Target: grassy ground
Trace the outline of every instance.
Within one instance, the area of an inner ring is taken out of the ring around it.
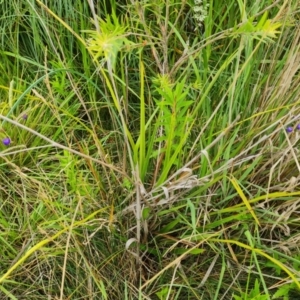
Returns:
[[[52,1],[12,0],[1,3],[0,116],[1,121],[0,170],[0,299],[174,299],[233,300],[298,299],[300,292],[299,218],[300,172],[298,143],[300,135],[300,49],[299,5],[297,0],[225,1],[100,1],[96,6],[89,1]]]

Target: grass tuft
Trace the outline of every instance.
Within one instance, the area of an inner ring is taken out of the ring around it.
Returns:
[[[227,1],[226,5],[216,1],[79,1],[11,1],[1,4],[0,125],[0,243],[1,250],[0,299],[174,299],[262,299],[296,299],[299,292],[299,179],[300,100],[299,54],[300,37],[298,1]]]

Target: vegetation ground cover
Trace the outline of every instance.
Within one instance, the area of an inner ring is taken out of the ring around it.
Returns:
[[[176,0],[152,1],[71,1],[14,0],[1,2],[0,119],[0,233],[0,299],[7,299],[232,299],[298,299],[300,294],[299,215],[299,198],[300,72],[300,47],[299,4],[297,0],[225,1]]]

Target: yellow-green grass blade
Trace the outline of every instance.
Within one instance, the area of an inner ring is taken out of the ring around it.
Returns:
[[[236,179],[232,176],[233,177],[229,179],[236,190],[246,206],[249,211],[257,224],[257,225],[261,226],[260,225],[259,221],[254,212],[247,198],[240,187]]]

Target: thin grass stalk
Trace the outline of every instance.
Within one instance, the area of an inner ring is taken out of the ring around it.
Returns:
[[[67,147],[61,144],[57,143],[43,135],[32,129],[28,127],[2,115],[0,115],[0,119],[1,119],[12,124],[25,130],[31,133],[48,142],[51,146],[59,148],[70,152],[79,156],[98,163],[103,166],[104,166],[121,174],[125,175],[126,178],[127,176],[124,172],[120,170],[111,164],[104,162],[87,155],[73,149],[69,147]]]
[[[4,282],[10,275],[13,272],[24,262],[33,254],[41,248],[54,240],[60,236],[64,233],[70,230],[70,226],[68,226],[58,232],[51,237],[47,238],[46,238],[30,248],[19,260],[15,262],[15,264],[10,267],[0,278],[0,284]],[[85,218],[81,220],[77,221],[73,224],[74,228],[84,225],[89,220],[94,218],[98,213],[102,212],[108,208],[104,208],[96,211],[91,214]]]

